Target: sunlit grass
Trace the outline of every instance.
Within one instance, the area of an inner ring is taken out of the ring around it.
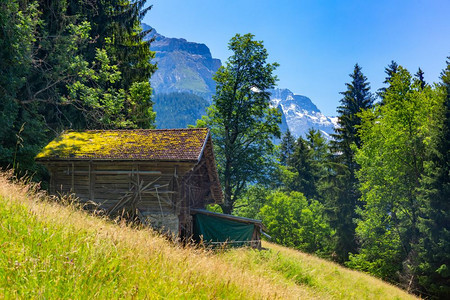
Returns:
[[[291,249],[267,242],[263,242],[263,246],[268,250],[264,251],[258,251],[247,249],[237,249],[223,253],[222,257],[231,263],[253,271],[267,277],[281,277],[288,281],[296,284],[315,292],[317,296],[334,299],[415,299],[415,297],[396,287],[366,274],[345,268],[337,264]]]
[[[72,206],[64,206],[48,200],[45,195],[37,194],[27,185],[9,183],[3,173],[0,177],[0,298],[85,299],[99,298],[106,299],[126,298],[171,299],[282,299],[351,298],[408,299],[409,295],[394,287],[361,273],[351,271],[320,259],[272,244],[264,244],[271,250],[261,251],[242,249],[214,252],[178,246],[148,229],[135,229],[123,224],[115,224],[108,220],[92,216]]]

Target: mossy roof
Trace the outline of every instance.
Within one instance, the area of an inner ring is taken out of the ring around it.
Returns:
[[[208,129],[204,128],[197,129],[166,129],[154,130],[150,129],[128,130],[107,130],[67,131],[48,144],[36,157],[37,160],[64,160],[68,159],[73,160],[97,159],[118,160],[149,160],[172,161],[198,161],[208,137]]]

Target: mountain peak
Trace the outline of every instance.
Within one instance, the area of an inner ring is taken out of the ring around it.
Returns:
[[[290,131],[295,137],[305,136],[310,128],[313,128],[319,130],[329,139],[331,138],[330,134],[334,132],[335,124],[335,120],[322,114],[315,104],[308,97],[300,95],[296,95],[288,89],[275,89],[271,91],[271,99],[273,107],[280,107],[282,112],[286,116],[286,120]]]
[[[283,99],[283,102],[287,104],[287,103],[291,102],[309,111],[318,112],[320,113],[320,111],[317,107],[311,100],[311,99],[305,96],[295,94],[288,89],[276,89],[271,91],[272,93],[272,99]]]
[[[157,33],[157,31],[147,24],[142,24],[143,30],[153,29],[146,37],[147,40],[154,38],[154,40],[151,44],[151,50],[155,51],[155,61],[159,67],[151,79],[151,83],[156,93],[189,92],[196,94],[210,100],[215,91],[215,83],[212,77],[221,65],[221,61],[212,57],[210,50],[205,44],[200,43],[190,42],[182,38],[169,38]]]

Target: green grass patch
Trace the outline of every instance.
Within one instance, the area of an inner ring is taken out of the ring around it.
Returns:
[[[119,298],[168,298],[172,299],[187,298],[234,298],[245,299],[258,297],[240,287],[237,283],[212,276],[206,272],[198,272],[197,268],[189,269],[194,261],[187,261],[187,257],[166,245],[145,251],[139,241],[134,245],[110,236],[99,234],[95,229],[81,228],[73,224],[56,221],[54,219],[40,216],[27,206],[7,200],[0,195],[0,294],[7,298],[40,298],[44,299],[67,298],[83,299],[102,298],[114,299]],[[118,231],[123,229],[116,225]]]
[[[234,251],[230,251],[224,255],[236,264],[241,264],[244,257],[246,266],[254,270],[260,268],[262,268],[267,271],[271,271],[279,274],[283,277],[299,285],[305,285],[313,287],[315,285],[313,277],[304,270],[300,263],[290,257],[269,249],[260,251],[252,249],[241,249]]]
[[[366,274],[348,269],[331,262],[291,249],[267,242],[262,245],[267,249],[260,251],[249,249],[237,249],[222,253],[221,256],[226,260],[235,265],[239,265],[243,268],[252,270],[252,272],[273,278],[279,280],[284,280],[288,283],[294,284],[315,294],[316,298],[337,299],[415,299],[415,297],[396,287]]]

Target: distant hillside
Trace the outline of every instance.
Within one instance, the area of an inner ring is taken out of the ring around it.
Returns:
[[[305,136],[309,129],[312,128],[319,130],[323,133],[326,138],[330,139],[336,125],[337,119],[335,118],[325,116],[308,97],[300,95],[296,95],[287,89],[276,89],[272,91],[271,100],[273,106],[280,107],[286,119],[287,124],[292,134],[297,137],[301,136]]]
[[[352,271],[316,257],[269,243],[262,244],[268,250],[258,251],[245,248],[214,252],[181,246],[169,241],[148,229],[135,229],[100,218],[92,216],[73,207],[60,205],[30,191],[29,187],[8,182],[5,174],[0,172],[0,298],[11,299],[109,299],[113,298],[140,299],[340,299],[414,299],[414,297],[395,287],[363,273]]]
[[[169,38],[157,33],[154,28],[152,32],[145,39],[155,38],[155,40],[151,45],[151,50],[156,52],[155,61],[158,65],[158,69],[153,75],[151,79],[151,84],[156,94],[178,92],[190,92],[209,100],[215,92],[215,83],[212,77],[221,65],[220,59],[213,58],[208,47],[204,44],[189,42],[181,38]],[[143,24],[143,29],[152,29],[149,25]]]
[[[185,128],[189,125],[195,125],[196,121],[206,114],[206,109],[209,105],[209,102],[200,96],[186,92],[178,93],[157,94],[151,99],[155,102],[153,107],[156,112],[156,126],[160,129],[181,128]]]

